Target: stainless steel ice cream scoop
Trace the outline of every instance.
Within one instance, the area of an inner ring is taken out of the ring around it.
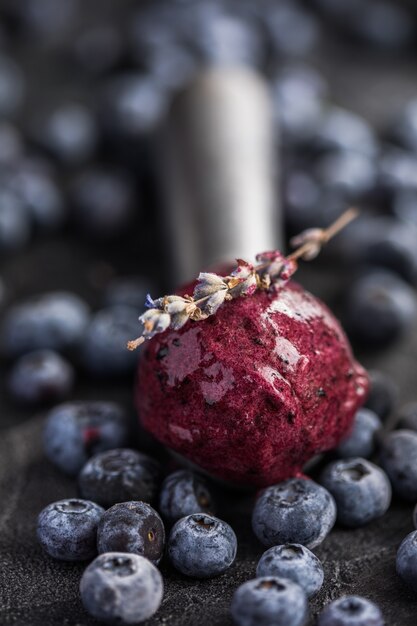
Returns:
[[[256,253],[280,247],[282,232],[276,187],[277,165],[275,144],[277,131],[273,123],[271,102],[265,81],[254,70],[238,67],[205,69],[186,89],[174,99],[161,144],[161,166],[165,207],[165,219],[172,262],[173,277],[176,283],[195,278],[201,270],[223,261],[238,257],[252,260]]]

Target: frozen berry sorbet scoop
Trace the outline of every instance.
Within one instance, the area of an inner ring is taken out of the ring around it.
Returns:
[[[365,371],[354,359],[348,341],[337,320],[325,305],[295,282],[291,281],[275,291],[258,291],[249,297],[237,298],[220,307],[216,314],[198,322],[187,324],[178,330],[166,330],[147,342],[140,359],[136,396],[137,407],[142,425],[161,442],[215,477],[237,484],[263,487],[300,474],[305,463],[318,453],[334,447],[349,432],[355,413],[365,400],[369,381]]]

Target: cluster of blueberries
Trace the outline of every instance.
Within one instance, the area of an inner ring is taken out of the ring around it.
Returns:
[[[309,63],[316,50],[336,30],[380,51],[407,50],[416,43],[417,23],[406,7],[389,0],[357,0],[345,4],[336,0],[315,0],[312,6],[296,1],[204,0],[160,0],[107,17],[89,26],[79,0],[61,0],[59,12],[52,0],[23,0],[5,0],[0,9],[0,44],[0,214],[0,253],[22,248],[34,231],[55,231],[68,223],[78,224],[79,231],[110,239],[122,232],[126,237],[139,205],[153,184],[152,203],[158,196],[155,174],[156,165],[150,139],[169,107],[172,94],[187,83],[203,65],[245,64],[261,70],[269,81],[276,115],[282,169],[282,196],[289,235],[311,226],[327,225],[352,202],[365,208],[365,216],[352,225],[331,251],[349,270],[360,265],[360,277],[345,290],[344,323],[351,336],[370,344],[383,344],[407,330],[417,310],[413,288],[417,275],[417,253],[414,243],[417,231],[417,100],[411,99],[379,137],[362,117],[332,104],[326,79]],[[20,64],[20,47],[28,42],[51,55],[72,98],[41,98]],[[18,118],[28,105],[38,113],[29,125]]]
[[[80,497],[54,502],[42,510],[38,519],[37,533],[40,544],[49,556],[66,561],[93,560],[85,570],[80,583],[81,599],[87,611],[97,619],[129,624],[146,620],[158,610],[163,598],[163,579],[157,567],[165,553],[175,569],[187,577],[208,578],[220,575],[233,564],[237,551],[237,537],[229,524],[215,516],[216,505],[212,490],[206,479],[185,468],[166,475],[161,485],[162,468],[158,461],[144,453],[125,447],[129,437],[127,415],[118,404],[107,402],[70,402],[50,409],[44,428],[44,450],[50,461],[62,471],[77,478]],[[381,372],[372,372],[372,390],[366,406],[357,412],[350,435],[322,461],[315,480],[308,478],[292,478],[264,489],[258,494],[252,513],[252,531],[267,549],[258,562],[255,578],[238,587],[232,598],[231,613],[237,626],[303,626],[309,619],[308,599],[320,591],[324,578],[322,564],[312,550],[324,541],[336,522],[347,528],[357,528],[382,516],[390,506],[392,492],[408,501],[417,502],[417,403],[408,404],[399,412],[398,429],[383,434],[383,421],[392,409],[396,391]],[[383,626],[384,620],[379,608],[369,600],[358,596],[344,596],[326,606],[318,618],[318,626]],[[417,530],[405,538],[397,553],[397,572],[407,585],[417,592]],[[377,454],[380,466],[369,460]],[[417,506],[413,520],[417,528]],[[167,540],[164,527],[170,528]]]

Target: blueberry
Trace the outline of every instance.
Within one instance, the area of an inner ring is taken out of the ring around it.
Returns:
[[[398,574],[407,586],[417,593],[417,531],[414,531],[409,533],[402,542],[397,552],[396,561],[396,569]]]
[[[267,546],[289,543],[300,543],[309,548],[314,548],[322,542],[330,531],[336,521],[336,507],[333,497],[326,489],[309,479],[293,478],[267,488],[261,491],[254,508],[252,516],[252,525],[254,533],[261,542]]]
[[[74,370],[68,361],[55,352],[48,350],[40,350],[23,355],[14,365],[9,376],[9,390],[16,400],[29,404],[34,404],[61,400],[71,392],[74,380]]]
[[[411,402],[400,408],[398,415],[397,428],[402,429],[406,429],[414,431],[417,431],[417,402]]]
[[[238,626],[305,626],[308,620],[309,614],[307,597],[302,588],[291,580],[272,576],[264,576],[244,583],[238,587],[233,596],[231,606],[231,612],[234,623]]]
[[[387,434],[382,443],[380,457],[380,464],[386,472],[391,482],[394,493],[407,500],[413,502],[417,501],[417,432],[404,429]]]
[[[356,457],[369,458],[373,453],[375,449],[375,440],[376,434],[382,429],[382,423],[376,413],[366,408],[363,408],[358,410],[354,419],[353,427],[350,433],[334,450],[337,456],[341,458],[347,458]]]
[[[414,508],[413,513],[413,517],[412,515],[413,520],[413,524],[416,529],[417,529],[417,504]]]
[[[136,308],[124,306],[118,306],[101,310],[94,315],[86,331],[81,352],[82,363],[90,374],[103,377],[117,376],[125,374],[134,370],[137,364],[138,354],[127,350],[126,346],[128,341],[138,335],[139,324],[138,319],[138,312]]]
[[[307,548],[299,544],[284,544],[269,548],[262,556],[258,563],[256,573],[257,577],[273,576],[288,579],[301,586],[309,598],[318,592],[323,584],[324,574],[320,560]]]
[[[126,73],[111,78],[105,86],[102,99],[103,107],[103,122],[108,132],[117,137],[134,140],[152,131],[157,127],[164,116],[167,104],[166,95],[154,79],[136,73]]]
[[[413,99],[407,103],[395,124],[393,130],[395,137],[401,144],[404,148],[417,153],[417,99]]]
[[[396,192],[407,189],[417,190],[417,180],[415,174],[417,163],[417,154],[397,148],[387,147],[379,160],[380,178],[380,182],[383,189],[389,192]]]
[[[384,471],[370,461],[360,458],[334,461],[325,468],[321,475],[321,482],[330,492],[336,501],[338,522],[349,527],[359,527],[383,515],[389,508],[391,501],[391,488],[389,480]]]
[[[98,140],[98,131],[95,118],[87,107],[78,103],[65,103],[49,112],[44,118],[37,121],[34,133],[39,144],[54,157],[59,159],[63,164],[76,165],[84,162],[93,156]]]
[[[377,154],[378,147],[374,133],[371,128],[365,120],[351,112],[341,108],[334,107],[329,109],[323,117],[318,125],[313,139],[315,148],[319,150],[351,150],[367,156],[372,157]]]
[[[407,45],[412,42],[415,36],[415,26],[413,22],[412,16],[405,8],[387,0],[377,0],[372,2],[363,2],[360,11],[354,14],[350,26],[355,35],[359,36],[369,44],[390,51]]]
[[[359,198],[369,193],[375,188],[377,175],[375,166],[372,159],[368,156],[352,150],[340,150],[327,153],[320,158],[315,167],[318,180],[325,188],[338,190],[345,194],[350,198]]]
[[[318,42],[320,31],[319,23],[313,14],[308,12],[303,8],[292,2],[285,2],[273,3],[264,17],[264,21],[271,47],[273,52],[279,57],[283,55],[295,57],[304,56],[308,55]]]
[[[414,292],[407,284],[394,274],[387,271],[379,270],[367,273],[355,281],[346,294],[346,304],[344,312],[344,324],[351,337],[370,346],[383,346],[395,340],[409,329],[417,313],[417,304]]]
[[[134,194],[132,182],[125,174],[115,170],[105,169],[96,167],[85,170],[73,180],[70,190],[72,201],[74,218],[87,233],[99,238],[110,238],[125,230],[129,224],[133,215],[134,199]]]
[[[5,253],[20,249],[28,243],[31,235],[31,225],[30,216],[24,204],[17,194],[12,191],[4,188],[0,190],[0,252]]]
[[[103,508],[91,501],[78,499],[65,499],[51,504],[44,508],[39,515],[37,527],[37,537],[43,549],[53,558],[69,561],[77,561],[91,559],[97,554],[96,541],[98,524],[104,512]]]
[[[195,513],[179,519],[171,530],[168,542],[168,555],[174,567],[184,575],[196,578],[208,578],[219,575],[228,569],[235,560],[237,549],[237,540],[233,529],[225,522],[211,515],[200,513]]]
[[[90,499],[107,508],[117,503],[135,500],[150,502],[154,500],[159,480],[160,470],[159,465],[154,459],[137,451],[125,448],[119,448],[99,453],[91,458],[85,465],[81,471],[78,478],[80,491],[83,497]]]
[[[2,54],[0,56],[0,116],[5,117],[14,115],[16,110],[19,108],[23,101],[25,89],[25,83],[23,75],[18,65],[12,59]]]
[[[61,227],[66,217],[67,211],[63,194],[52,174],[44,164],[36,161],[27,161],[19,166],[10,180],[10,185],[21,200],[31,217],[33,222],[42,230],[47,231],[54,231]]]
[[[365,403],[365,407],[377,414],[381,420],[385,420],[393,411],[399,392],[397,384],[393,381],[392,377],[379,370],[371,370],[368,371],[370,382],[370,389],[368,397]]]
[[[165,542],[165,532],[163,523],[159,515],[149,504],[138,501],[132,501],[116,504],[105,512],[99,524],[97,536],[97,547],[100,554],[114,551],[138,554],[147,558],[154,564],[158,564],[163,555]]]
[[[325,607],[318,618],[317,626],[384,626],[384,620],[380,610],[377,605],[367,599],[357,596],[343,596]]]
[[[86,568],[80,582],[80,591],[82,603],[87,611],[99,621],[122,624],[134,624],[141,623],[154,615],[159,608],[163,595],[163,580],[157,568],[145,558],[134,554],[125,554],[117,552],[111,552],[99,556]]]
[[[138,314],[144,310],[145,302],[147,294],[151,291],[149,281],[141,277],[120,277],[112,280],[105,290],[104,299],[104,303],[106,307],[121,306],[129,306],[137,309]]]
[[[401,189],[394,193],[392,204],[392,211],[395,217],[404,222],[417,227],[417,189]]]
[[[205,481],[199,476],[193,472],[188,470],[178,470],[167,477],[164,481],[161,489],[159,503],[159,509],[163,517],[172,522],[176,521],[182,517],[195,513],[214,513],[212,498]]]
[[[279,127],[283,134],[285,142],[299,144],[306,143],[312,136],[322,115],[323,99],[328,89],[322,76],[308,66],[288,66],[275,75],[272,84],[272,96],[275,113]]]
[[[27,300],[9,308],[1,326],[1,340],[4,353],[8,356],[17,356],[38,349],[49,349],[61,351],[72,347],[81,340],[89,320],[89,310],[86,304],[76,295],[68,292],[50,292]]]
[[[142,55],[142,62],[145,66],[151,77],[162,89],[177,89],[186,85],[194,76],[198,68],[195,56],[191,50],[174,43],[166,44],[162,47],[152,47]]]
[[[124,410],[117,404],[110,402],[73,402],[59,405],[49,412],[43,433],[44,451],[51,462],[64,472],[71,475],[76,475],[87,461],[90,456],[99,452],[119,447],[125,444],[128,436],[128,422]]]

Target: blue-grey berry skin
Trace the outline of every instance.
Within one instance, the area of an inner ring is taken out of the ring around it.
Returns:
[[[380,463],[390,479],[394,493],[406,500],[414,502],[417,500],[417,432],[405,429],[401,429],[390,433],[385,437],[381,447],[380,459]]]
[[[413,511],[413,524],[416,529],[417,529],[417,505],[416,505]]]
[[[135,554],[127,554],[116,552],[110,552],[99,556],[85,569],[80,582],[80,589],[81,599],[85,609],[94,617],[101,622],[124,624],[135,624],[143,622],[153,616],[160,606],[163,595],[163,582],[161,574],[155,566],[147,559]]]
[[[261,491],[254,508],[252,516],[252,525],[254,533],[263,544],[269,547],[275,545],[289,543],[299,543],[309,548],[314,548],[322,542],[330,531],[336,521],[336,507],[333,497],[325,488],[311,480],[299,478],[293,478],[267,488]]]
[[[291,580],[272,576],[267,576],[247,581],[238,587],[233,596],[231,606],[231,612],[234,623],[238,626],[303,626],[308,622],[309,613],[307,596],[302,588]]]
[[[319,559],[307,548],[299,544],[284,544],[269,548],[262,556],[258,563],[256,573],[257,577],[271,576],[289,579],[301,586],[309,598],[318,592],[323,584],[324,576],[323,568]]]
[[[127,306],[135,308],[139,311],[143,309],[147,294],[151,291],[151,285],[147,279],[137,276],[127,277],[119,277],[111,281],[107,287],[104,294],[104,302],[106,307],[123,306]]]
[[[44,427],[43,438],[44,451],[49,460],[61,470],[70,475],[76,475],[82,468],[91,456],[102,451],[123,446],[126,442],[128,435],[128,420],[125,412],[118,404],[111,402],[84,401],[64,403],[53,408],[49,413]]]
[[[396,404],[399,393],[398,385],[393,381],[392,377],[379,370],[371,370],[368,371],[370,382],[370,390],[364,406],[377,414],[382,421],[385,421],[387,417],[391,414]]]
[[[89,310],[86,304],[74,294],[67,292],[50,292],[25,301],[9,308],[1,326],[1,342],[3,350],[6,356],[13,357],[38,349],[50,349],[59,351],[71,348],[81,340],[89,320]]]
[[[9,390],[11,394],[17,401],[27,404],[34,404],[51,402],[61,400],[67,396],[72,389],[74,380],[74,371],[70,363],[56,352],[49,350],[39,350],[24,355],[14,364],[9,377]]]
[[[77,499],[67,499],[52,503],[43,509],[39,515],[37,527],[37,537],[44,550],[53,558],[68,561],[77,561],[91,559],[97,554],[96,540],[99,521],[104,513],[104,509],[95,503],[87,500]]]
[[[158,564],[163,555],[165,543],[165,531],[163,523],[157,512],[147,503],[135,501],[116,504],[106,511],[99,524],[97,536],[97,547],[100,554],[114,551],[138,554],[147,558],[154,564]]]
[[[164,518],[172,522],[174,522],[181,518],[194,513],[214,513],[213,500],[206,483],[199,475],[189,470],[179,470],[169,475],[164,481],[161,488],[159,500],[159,510]]]
[[[138,312],[136,308],[127,306],[117,306],[101,310],[94,315],[85,333],[81,353],[81,361],[88,373],[98,377],[112,377],[127,374],[135,369],[138,358],[138,353],[127,350],[126,346],[128,341],[137,336],[140,329],[138,318]]]
[[[407,586],[417,593],[417,531],[414,531],[409,533],[402,542],[397,552],[396,561],[396,569],[398,574]]]
[[[361,458],[334,461],[327,466],[321,474],[321,482],[334,497],[337,507],[337,519],[339,523],[351,527],[359,527],[383,515],[388,509],[391,502],[391,487],[388,477],[382,469],[369,461]]]
[[[171,531],[168,542],[168,555],[175,568],[185,575],[196,578],[208,578],[216,576],[227,570],[235,560],[237,549],[237,540],[233,529],[225,522],[211,515],[200,513],[196,513],[185,517],[177,521]]]
[[[119,448],[99,453],[88,461],[81,471],[78,478],[79,486],[82,497],[90,499],[107,508],[117,503],[137,500],[152,502],[156,494],[159,482],[160,470],[158,462],[146,455],[137,451],[125,448]]]
[[[369,458],[373,453],[375,449],[375,440],[376,434],[382,429],[382,423],[376,413],[366,408],[361,408],[356,414],[354,420],[353,427],[349,436],[340,443],[334,451],[337,456],[341,458],[349,458],[356,457]]]
[[[0,190],[0,251],[2,254],[21,249],[28,243],[31,235],[31,225],[30,216],[18,195],[7,189]]]
[[[384,620],[379,607],[369,600],[359,596],[343,596],[325,607],[318,618],[317,626],[384,626]]]

